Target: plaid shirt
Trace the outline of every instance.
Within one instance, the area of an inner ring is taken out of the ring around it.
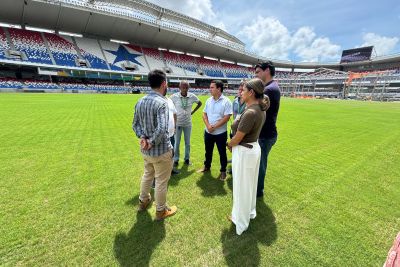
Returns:
[[[140,150],[143,154],[154,157],[162,155],[172,149],[172,146],[168,137],[168,106],[167,99],[159,93],[153,91],[138,101],[135,107],[135,112],[133,120],[132,127],[138,138],[145,137],[143,138],[148,138],[153,147],[149,150]]]

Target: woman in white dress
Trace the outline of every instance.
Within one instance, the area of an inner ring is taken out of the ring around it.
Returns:
[[[258,172],[260,163],[261,151],[260,147],[257,141],[262,127],[265,121],[266,115],[266,111],[269,107],[269,100],[267,96],[264,96],[264,85],[260,79],[256,78],[250,80],[245,83],[241,96],[246,105],[246,109],[242,114],[237,116],[231,127],[234,134],[231,140],[227,145],[232,154],[233,199],[233,206],[230,219],[236,226],[236,233],[239,235],[248,228],[250,220],[256,218],[256,195],[258,176]]]

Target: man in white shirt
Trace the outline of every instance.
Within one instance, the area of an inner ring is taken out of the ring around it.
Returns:
[[[227,131],[227,123],[232,113],[232,104],[230,100],[222,94],[223,90],[223,83],[219,80],[213,80],[210,84],[210,89],[211,97],[206,102],[203,112],[203,120],[206,128],[204,133],[205,151],[205,156],[204,167],[198,172],[206,172],[210,171],[212,160],[214,145],[216,143],[220,157],[220,171],[219,180],[226,180],[227,155],[226,153]]]
[[[175,132],[177,120],[177,110],[171,98],[167,97],[168,107],[169,114],[168,129],[168,136],[173,147],[175,146]],[[174,168],[173,169],[171,173],[174,174],[179,174],[179,171]]]

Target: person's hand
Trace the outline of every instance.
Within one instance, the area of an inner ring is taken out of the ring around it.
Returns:
[[[140,145],[141,149],[145,150],[145,148],[147,145],[146,139],[145,138],[141,138],[139,144],[140,142]]]
[[[232,152],[232,148],[227,141],[226,145],[229,151]]]
[[[208,132],[211,133],[215,130],[214,126],[213,125],[209,125],[207,128]]]
[[[141,149],[143,150],[147,150],[146,151],[151,149],[152,147],[152,146],[148,139],[142,138],[140,140]]]
[[[147,149],[144,150],[150,150],[152,148],[152,144],[150,143],[148,139],[146,140],[147,144]]]

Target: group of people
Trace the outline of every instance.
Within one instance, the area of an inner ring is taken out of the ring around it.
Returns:
[[[210,172],[214,148],[216,144],[220,158],[220,173],[218,178],[223,181],[227,178],[227,166],[228,162],[226,148],[232,152],[233,203],[231,215],[227,217],[236,225],[236,233],[239,235],[248,228],[251,219],[256,218],[256,199],[264,195],[264,182],[266,174],[268,155],[277,138],[276,122],[280,103],[280,92],[278,84],[273,78],[275,74],[275,68],[272,62],[268,61],[255,65],[255,72],[256,78],[242,82],[239,86],[238,95],[233,102],[223,95],[224,86],[221,80],[213,80],[210,84],[210,91],[211,97],[206,101],[202,116],[205,127],[204,134],[205,158],[204,165],[198,172]],[[190,156],[190,141],[192,126],[192,115],[203,105],[197,96],[189,92],[189,82],[183,81],[179,84],[180,91],[169,98],[166,97],[168,85],[165,72],[159,70],[154,70],[149,73],[148,78],[152,92],[140,99],[136,104],[133,122],[133,129],[140,141],[141,151],[144,161],[144,173],[141,182],[138,211],[146,210],[151,202],[151,184],[155,181],[156,220],[160,220],[173,215],[178,211],[176,206],[167,207],[166,200],[168,184],[171,174],[177,173],[174,167],[178,167],[180,156],[180,144],[182,132],[184,136],[185,147],[184,164],[191,165]],[[234,120],[231,126],[229,143],[227,125],[233,113]]]

